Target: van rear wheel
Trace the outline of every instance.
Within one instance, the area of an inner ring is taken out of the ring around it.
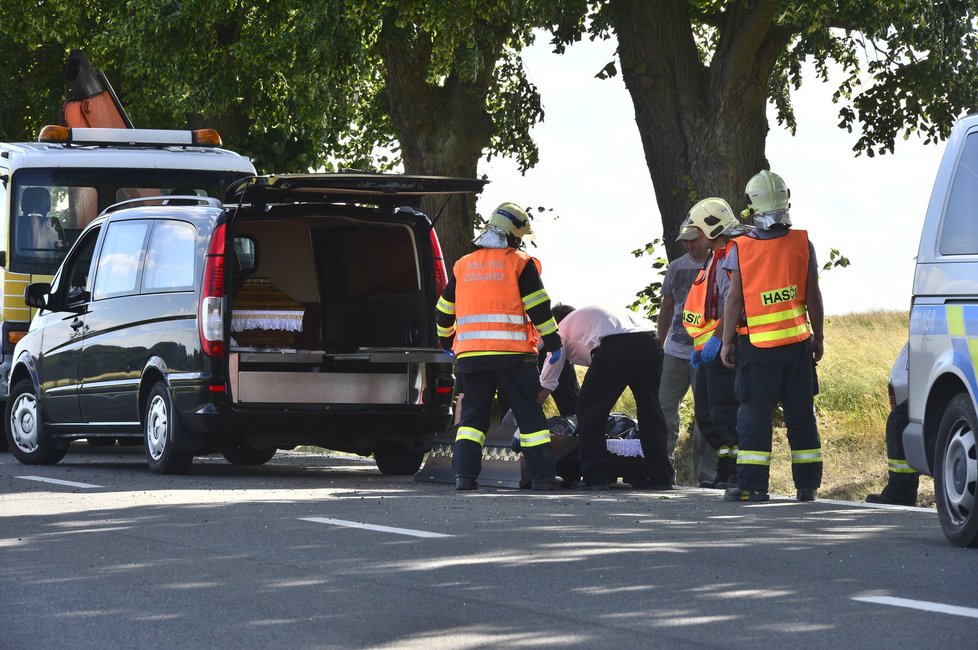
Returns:
[[[67,444],[63,447],[55,447],[45,442],[42,433],[42,423],[37,404],[37,400],[33,384],[28,378],[17,382],[12,389],[6,403],[5,424],[5,438],[12,453],[21,463],[28,465],[49,465],[58,463],[67,453]]]
[[[968,393],[960,393],[951,400],[940,422],[937,438],[934,477],[936,503],[940,522],[945,536],[954,546],[978,546],[978,499],[975,494],[978,489],[978,418]]]
[[[378,468],[384,475],[413,475],[420,469],[424,456],[424,452],[408,448],[402,445],[394,444],[387,444],[377,448],[374,453],[374,458]]]
[[[148,465],[151,471],[158,474],[181,474],[186,473],[193,461],[193,453],[175,448],[173,437],[175,425],[169,392],[163,382],[156,382],[150,391],[145,408],[143,424],[145,439],[145,448]]]

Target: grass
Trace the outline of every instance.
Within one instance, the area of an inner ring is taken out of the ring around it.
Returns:
[[[885,423],[889,412],[887,381],[892,363],[907,338],[908,313],[893,311],[875,311],[827,318],[825,326],[825,354],[818,367],[820,393],[815,397],[816,413],[823,448],[824,468],[820,497],[861,501],[869,494],[881,491],[887,480],[887,458],[885,442]],[[790,455],[783,422],[775,413],[770,488],[771,493],[794,495]],[[691,432],[693,414],[691,394],[687,394],[681,409],[681,432],[676,451],[677,483],[684,485],[696,485],[696,479],[692,471]],[[934,505],[932,479],[922,476],[918,499],[918,505]],[[630,392],[626,391],[614,410],[635,417],[635,404]],[[548,415],[555,413],[552,403],[548,401]]]

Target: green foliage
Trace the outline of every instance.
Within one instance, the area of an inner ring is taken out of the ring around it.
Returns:
[[[642,257],[647,255],[652,257],[651,267],[659,279],[651,282],[644,288],[636,293],[636,300],[627,307],[640,313],[655,322],[662,303],[662,281],[668,265],[668,260],[661,249],[664,241],[660,238],[656,238],[641,248],[631,251],[635,257]]]
[[[833,248],[830,251],[829,261],[822,265],[822,271],[828,271],[834,268],[844,268],[850,266],[850,260],[840,253],[839,249]]]
[[[688,37],[698,52],[702,65],[717,74],[729,70],[739,48],[738,38],[749,37],[748,30],[761,29],[757,21],[767,21],[767,33],[786,33],[791,37],[781,54],[769,82],[768,99],[775,107],[778,122],[794,133],[797,125],[791,102],[791,92],[802,85],[802,63],[813,61],[819,81],[828,81],[831,70],[842,70],[843,76],[833,98],[839,105],[839,126],[849,131],[862,130],[853,151],[871,156],[893,151],[896,140],[919,132],[927,143],[946,138],[954,121],[963,111],[974,107],[978,90],[978,75],[973,74],[978,60],[977,0],[938,2],[930,0],[835,2],[799,0],[748,3],[737,0],[690,0],[685,4],[690,27]],[[590,38],[611,38],[615,33],[616,1],[590,0],[581,20],[578,16],[552,28],[555,51],[560,52],[587,34]],[[614,61],[597,75],[602,78],[616,74]],[[686,46],[681,37],[672,46]]]
[[[487,51],[491,63],[501,51],[498,65],[488,71],[485,108],[492,125],[487,154],[515,157],[523,171],[537,162],[539,154],[528,131],[544,117],[539,94],[526,77],[519,54],[532,37],[532,27],[564,2],[423,2],[419,0],[356,1],[352,0],[84,0],[51,0],[30,13],[6,3],[0,8],[0,47],[9,70],[17,71],[15,88],[28,90],[0,97],[0,109],[7,118],[0,125],[0,137],[7,140],[33,139],[42,124],[54,122],[65,95],[63,73],[69,49],[84,48],[95,65],[104,70],[137,126],[161,128],[213,125],[223,133],[227,145],[254,158],[259,169],[293,171],[316,168],[392,169],[400,163],[402,151],[390,113],[390,105],[403,99],[388,96],[382,55],[391,35],[406,36],[429,85],[444,88],[456,79],[469,83],[485,71]],[[423,106],[411,106],[415,120],[433,119]],[[398,31],[384,30],[385,25],[397,25]]]

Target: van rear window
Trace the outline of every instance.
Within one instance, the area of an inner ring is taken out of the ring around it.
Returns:
[[[195,229],[190,223],[175,221],[159,221],[153,230],[147,252],[143,283],[143,292],[154,292],[184,290],[194,289],[195,267]]]
[[[939,248],[941,255],[978,255],[978,134],[972,133],[966,140],[952,183],[945,212],[945,216],[940,237]]]
[[[316,232],[316,250],[325,252],[320,258],[322,279],[320,283],[334,300],[351,300],[373,296],[408,293],[420,291],[420,274],[415,243],[411,229],[401,225],[377,224],[362,224],[355,226],[326,229]]]

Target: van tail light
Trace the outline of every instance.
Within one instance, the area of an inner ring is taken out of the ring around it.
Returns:
[[[447,285],[448,279],[447,270],[439,240],[433,227],[430,231],[430,239],[434,260],[435,273],[437,296],[440,297],[444,289]]]
[[[224,335],[224,290],[225,270],[224,259],[225,237],[225,224],[221,224],[214,229],[205,260],[199,311],[199,325],[202,348],[206,355],[220,358],[225,356]]]
[[[434,388],[433,402],[434,404],[450,406],[454,397],[455,381],[454,375],[450,374],[440,374],[436,376]]]

